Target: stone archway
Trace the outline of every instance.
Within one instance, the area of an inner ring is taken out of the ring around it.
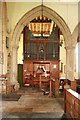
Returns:
[[[15,27],[12,38],[13,43],[12,44],[12,52],[11,67],[11,83],[16,85],[16,86],[18,85],[17,82],[18,84],[17,79],[17,51],[18,47],[19,37],[23,29],[31,20],[35,18],[35,17],[40,15],[42,11],[42,6],[40,6],[42,5],[38,6],[33,9],[25,14],[19,21]],[[64,37],[65,41],[65,46],[68,47],[66,46],[71,46],[71,33],[66,23],[65,22],[56,12],[49,8],[45,6],[43,6],[43,15],[44,15],[51,19],[57,24],[61,31]]]
[[[74,30],[72,34],[72,40],[74,41],[72,41],[74,45],[76,45],[78,36],[80,39],[80,23],[79,23]]]

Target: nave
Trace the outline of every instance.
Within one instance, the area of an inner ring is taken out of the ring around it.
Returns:
[[[53,97],[49,97],[48,94],[44,95],[43,92],[36,88],[28,87],[24,87],[22,88],[21,88],[16,92],[7,95],[3,95],[2,100],[3,100],[2,103],[3,111],[2,115],[3,119],[14,118],[20,119],[21,118],[30,118],[28,119],[35,118],[51,118],[58,119],[62,120],[66,118],[67,119],[65,115],[64,114],[64,99],[62,91],[59,95],[59,97],[55,98],[53,94]]]

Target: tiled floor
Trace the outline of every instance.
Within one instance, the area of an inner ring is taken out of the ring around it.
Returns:
[[[20,89],[17,93],[14,94],[18,95],[22,95],[21,96],[18,101],[2,101],[2,103],[3,115],[2,113],[3,118],[62,118],[64,115],[64,99],[60,94],[60,97],[56,98],[53,96],[54,97],[50,97],[47,95],[43,95],[43,92],[38,90],[38,89],[27,87],[25,88]]]

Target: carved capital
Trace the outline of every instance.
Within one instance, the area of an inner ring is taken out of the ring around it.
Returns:
[[[75,46],[66,46],[65,48],[66,50],[70,50],[75,49]]]

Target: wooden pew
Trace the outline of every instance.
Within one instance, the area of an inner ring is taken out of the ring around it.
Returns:
[[[73,120],[73,119],[80,120],[80,94],[79,94],[75,91],[71,89],[66,89],[65,92],[65,99],[64,97],[65,102],[65,106],[64,111],[68,117],[69,117]]]

